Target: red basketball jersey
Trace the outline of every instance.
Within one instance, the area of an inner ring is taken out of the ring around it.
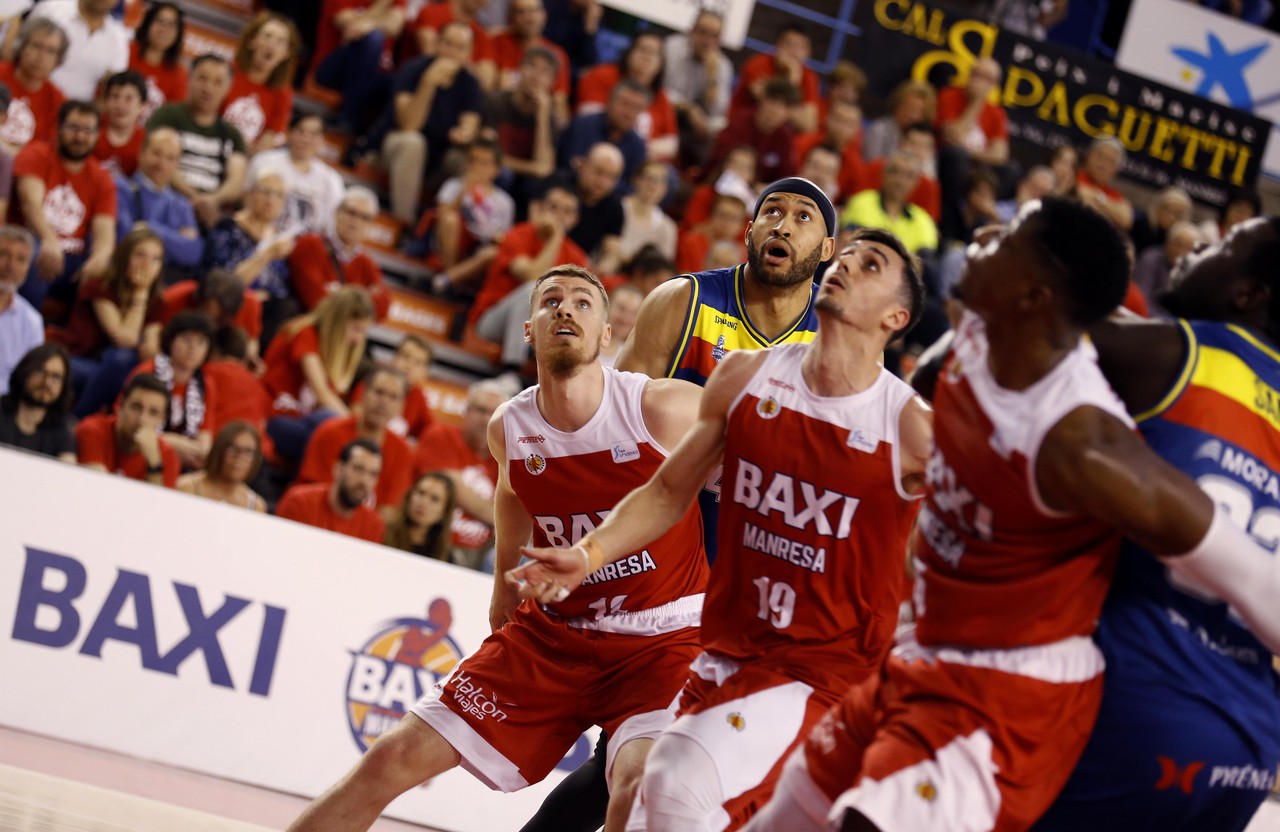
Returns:
[[[1084,338],[1049,374],[1024,391],[1000,388],[989,370],[985,325],[976,315],[968,314],[957,329],[952,355],[939,378],[935,398],[935,447],[927,468],[926,502],[920,514],[916,553],[917,580],[915,594],[918,642],[925,646],[1000,649],[1045,645],[1092,633],[1114,570],[1120,537],[1115,530],[1092,518],[1054,511],[1042,503],[1035,482],[1035,461],[1045,434],[1077,407],[1098,407],[1132,426],[1132,421],[1098,369],[1094,347]]]
[[[735,660],[769,664],[785,674],[837,695],[877,665],[891,647],[900,603],[904,597],[906,544],[919,504],[902,490],[898,445],[899,414],[914,394],[910,387],[885,370],[868,390],[846,397],[818,397],[807,388],[800,369],[808,344],[774,346],[731,408],[727,426],[718,532],[719,549],[704,611],[702,638],[705,649]]]
[[[596,413],[585,426],[569,434],[548,425],[537,406],[537,386],[513,397],[504,414],[509,482],[534,522],[533,545],[569,548],[597,526],[623,497],[649,480],[668,454],[648,432],[642,413],[642,394],[649,377],[604,368],[604,396]],[[677,620],[657,617],[649,623],[629,615],[688,598],[680,607],[679,627],[696,624],[708,575],[701,516],[696,503],[665,533],[651,544],[595,571],[564,601],[547,607],[558,616],[587,620],[592,628],[644,634],[668,631]]]

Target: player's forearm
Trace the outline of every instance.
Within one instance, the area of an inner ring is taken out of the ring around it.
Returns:
[[[660,473],[644,485],[633,491],[619,503],[600,526],[581,542],[589,551],[598,546],[601,562],[592,564],[592,569],[626,556],[653,542],[674,525],[688,509],[701,487],[703,480],[692,480],[692,488],[685,484],[676,485],[667,481]]]

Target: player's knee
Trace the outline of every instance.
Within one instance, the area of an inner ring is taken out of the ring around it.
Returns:
[[[358,770],[358,778],[373,789],[384,790],[398,794],[456,765],[459,756],[440,735],[416,717],[410,715],[393,729],[379,738],[364,756]]]

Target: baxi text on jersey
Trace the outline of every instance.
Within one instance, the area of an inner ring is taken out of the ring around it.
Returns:
[[[766,485],[764,469],[742,458],[738,458],[733,497],[735,503],[740,504],[766,518],[777,514],[787,526],[799,530],[811,530],[817,534],[842,540],[849,538],[853,518],[860,500],[829,489],[822,489],[808,482],[781,472],[774,472]]]
[[[505,720],[507,716],[498,704],[495,697],[473,682],[468,673],[459,673],[449,683],[454,688],[453,696],[465,712],[481,720],[489,718],[499,722]]]
[[[763,530],[748,521],[744,526],[743,547],[750,549],[804,568],[816,573],[825,573],[826,552],[824,547],[816,547]]]

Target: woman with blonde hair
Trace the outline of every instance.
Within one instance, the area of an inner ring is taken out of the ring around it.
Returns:
[[[217,434],[208,453],[205,471],[191,472],[177,480],[176,489],[192,495],[247,508],[265,513],[267,503],[248,484],[257,473],[263,459],[262,441],[256,430],[248,421],[236,420],[226,424]]]
[[[441,471],[430,471],[419,476],[406,494],[387,526],[384,539],[384,545],[432,559],[448,561],[452,534],[451,527],[456,504],[456,491],[452,477]]]
[[[159,352],[164,306],[160,294],[160,279],[163,266],[164,248],[161,238],[151,230],[140,228],[129,232],[117,246],[107,269],[100,279],[85,279],[81,281],[65,328],[50,327],[49,338],[65,345],[72,358],[72,387],[77,396],[74,412],[78,419],[98,412],[113,402],[129,373],[139,362],[152,358]]]
[[[922,122],[932,123],[936,114],[937,94],[928,82],[907,80],[901,83],[892,91],[888,101],[888,113],[872,122],[865,131],[863,141],[863,156],[867,161],[890,156],[898,149],[902,132],[907,126]]]
[[[263,11],[251,20],[239,37],[233,60],[234,75],[232,85],[222,109],[223,117],[239,129],[252,155],[283,143],[293,106],[293,80],[297,69],[301,38],[296,26],[291,20],[269,11]]]
[[[349,394],[365,349],[367,329],[374,319],[375,308],[366,290],[357,286],[344,286],[323,300],[314,310],[287,323],[272,342],[265,357],[266,370],[262,378],[271,402],[271,416],[266,429],[281,457],[299,462],[312,432],[322,422],[335,415],[345,416],[350,412],[344,398]]]

